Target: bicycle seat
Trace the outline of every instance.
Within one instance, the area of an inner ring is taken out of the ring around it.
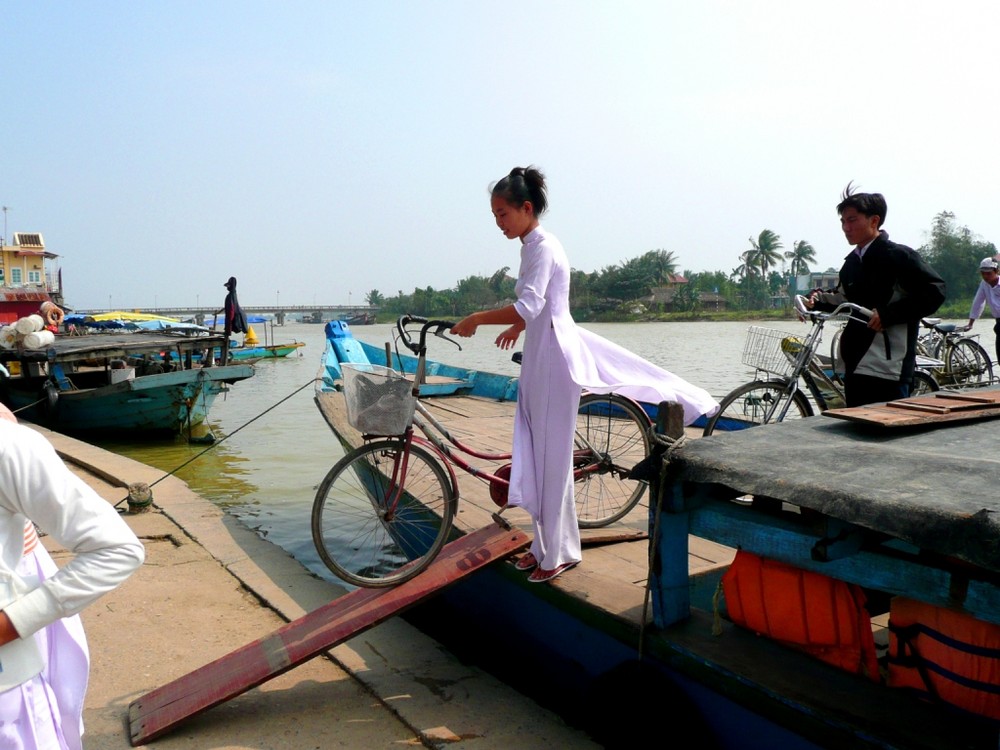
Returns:
[[[523,352],[519,351],[513,353],[511,358],[514,363],[520,365],[522,364]]]
[[[942,333],[947,334],[955,332],[957,325],[952,323],[953,324],[934,324],[934,329]]]

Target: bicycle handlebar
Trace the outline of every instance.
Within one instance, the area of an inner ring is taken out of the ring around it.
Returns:
[[[440,320],[432,320],[419,316],[404,314],[397,319],[396,328],[405,347],[418,356],[426,350],[426,338],[428,331],[433,330],[433,335],[451,342],[461,350],[461,345],[453,339],[443,334],[448,331],[456,324],[452,321]],[[420,325],[419,341],[415,344],[407,327],[414,324]]]
[[[846,314],[851,317],[856,313],[862,315],[866,319],[871,318],[873,311],[860,305],[854,303],[846,302],[840,304],[831,312],[827,313],[811,309],[806,306],[806,298],[802,295],[794,295],[794,304],[797,312],[804,319],[808,318],[816,320],[819,319],[825,320],[840,317]]]

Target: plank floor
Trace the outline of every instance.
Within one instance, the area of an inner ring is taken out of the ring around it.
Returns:
[[[619,522],[603,528],[581,530],[584,552],[582,563],[552,583],[564,591],[613,616],[638,625],[642,619],[648,568],[648,492],[634,510]],[[449,396],[445,398],[421,400],[427,409],[459,440],[475,450],[498,453],[511,450],[515,403],[461,396]],[[467,533],[489,524],[497,507],[490,498],[488,484],[456,468],[460,490],[459,508],[455,523],[456,528]],[[692,573],[709,571],[729,565],[735,553],[733,549],[692,535],[689,540],[689,569]],[[351,445],[360,445],[361,435],[347,423],[343,396],[338,393],[322,393],[317,398],[318,406],[330,426]],[[529,516],[519,509],[511,509],[503,515],[513,525],[531,535],[532,529]],[[504,463],[470,458],[473,466],[491,472]]]

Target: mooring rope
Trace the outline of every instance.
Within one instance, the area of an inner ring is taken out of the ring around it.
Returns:
[[[310,380],[281,399],[228,434],[216,440],[206,448],[151,483],[150,488],[171,476],[200,457],[257,420],[317,381],[320,377],[315,377]],[[131,497],[128,495],[113,505],[117,508]]]

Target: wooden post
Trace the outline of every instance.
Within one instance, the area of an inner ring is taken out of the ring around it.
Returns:
[[[690,617],[690,605],[688,554],[689,517],[683,506],[682,499],[665,471],[660,470],[656,481],[651,484],[650,518],[650,535],[653,540],[653,562],[650,574],[650,588],[652,595],[654,623],[660,628]],[[683,406],[673,402],[660,402],[657,416],[657,432],[675,440],[684,436]],[[664,453],[664,460],[669,462],[669,454]]]

